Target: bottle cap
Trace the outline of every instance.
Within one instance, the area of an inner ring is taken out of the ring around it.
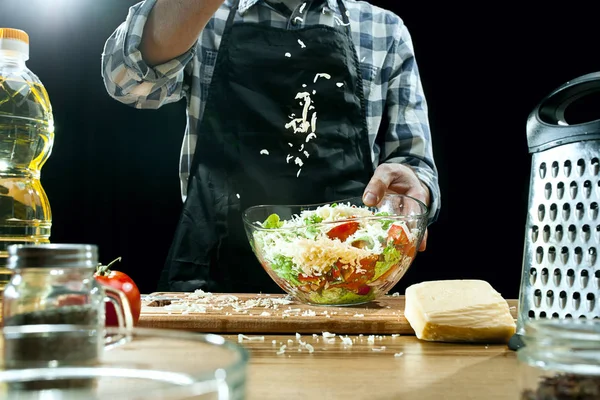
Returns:
[[[21,57],[26,61],[29,59],[29,37],[27,33],[21,30],[9,28],[0,28],[0,52],[8,52],[17,54]]]

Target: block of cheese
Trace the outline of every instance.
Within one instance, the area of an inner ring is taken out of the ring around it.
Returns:
[[[487,282],[482,280],[440,280],[438,281],[427,281],[409,286],[405,292],[405,316],[418,338],[428,341],[506,343],[516,331],[516,324],[510,312],[508,304],[504,298]]]

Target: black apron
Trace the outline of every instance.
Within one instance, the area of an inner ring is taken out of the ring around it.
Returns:
[[[293,30],[281,29],[254,23],[233,23],[238,7],[238,0],[232,7],[221,42],[203,118],[199,126],[197,143],[188,182],[187,196],[159,284],[160,291],[193,291],[197,289],[228,293],[278,293],[283,292],[265,272],[252,252],[243,225],[241,214],[248,207],[259,204],[310,204],[361,196],[373,172],[365,111],[365,101],[358,57],[352,40],[345,5],[338,0],[344,26],[332,27],[320,25]]]

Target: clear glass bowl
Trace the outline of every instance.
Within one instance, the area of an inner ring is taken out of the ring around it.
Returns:
[[[600,399],[600,320],[550,319],[540,319],[529,322],[526,326],[523,341],[525,345],[517,350],[517,357],[519,361],[519,380],[520,400],[535,400],[558,399],[565,400]]]
[[[428,209],[425,204],[409,196],[396,194],[387,194],[376,207],[366,207],[360,197],[326,203],[310,205],[259,205],[248,208],[243,214],[244,227],[254,253],[269,276],[287,293],[297,301],[314,305],[352,305],[366,303],[386,294],[404,275],[415,258],[427,226]]]
[[[135,328],[128,334],[121,328],[108,328],[106,339],[109,346],[95,365],[78,365],[65,358],[18,369],[6,369],[3,362],[0,372],[0,398],[36,400],[119,400],[123,399],[156,400],[205,399],[232,400],[244,399],[248,354],[243,348],[216,335],[157,329]],[[56,347],[58,337],[65,337],[65,352],[69,354],[69,342],[72,337],[82,336],[73,332],[89,332],[89,327],[70,325],[36,325],[28,326],[5,327],[0,344],[4,350],[9,341],[22,339],[35,344],[34,337],[41,341],[46,337],[53,337],[51,343]],[[34,334],[32,327],[39,332]]]

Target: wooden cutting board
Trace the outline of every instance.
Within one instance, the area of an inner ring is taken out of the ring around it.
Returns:
[[[332,332],[338,334],[415,334],[404,316],[404,296],[385,296],[379,300],[364,305],[341,307],[307,305],[300,303],[278,304],[276,309],[272,303],[285,301],[285,295],[251,294],[215,294],[197,299],[190,299],[191,293],[179,293],[157,292],[149,295],[144,299],[139,323],[140,327],[186,330],[209,333],[242,333],[265,334],[282,333],[320,334],[324,332]],[[147,306],[154,299],[178,299],[168,306],[156,307]],[[516,318],[516,300],[508,300],[512,315]],[[182,304],[196,304],[193,308],[182,311]]]

